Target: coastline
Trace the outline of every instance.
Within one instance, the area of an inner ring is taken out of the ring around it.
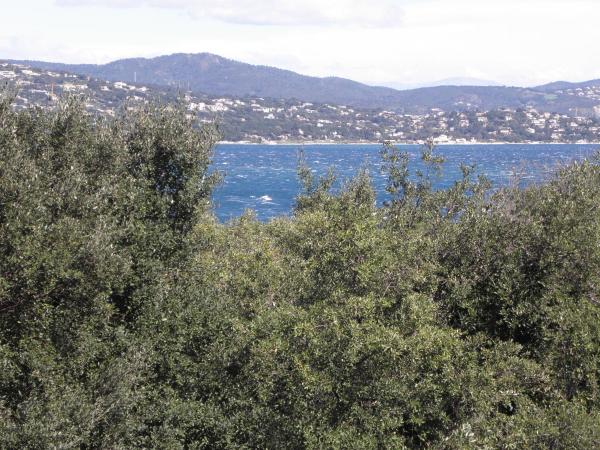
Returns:
[[[263,142],[237,141],[219,141],[216,145],[236,145],[277,146],[304,146],[351,145],[356,146],[360,145],[371,146],[379,146],[388,143],[392,145],[403,146],[417,146],[424,145],[426,141],[384,141],[372,142],[365,141],[361,142],[351,141],[299,141],[295,142],[283,141],[267,141]],[[435,146],[479,146],[502,145],[517,145],[521,146],[526,145],[596,145],[600,146],[600,141],[594,142],[545,142],[541,141],[529,142],[481,142],[483,141],[465,142],[450,141],[446,142],[435,142]]]

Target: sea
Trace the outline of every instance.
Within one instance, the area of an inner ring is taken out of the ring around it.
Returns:
[[[297,174],[298,161],[301,154],[315,176],[325,175],[331,168],[336,175],[337,190],[364,168],[368,169],[380,204],[386,200],[386,175],[382,173],[381,144],[305,145],[275,145],[219,144],[215,149],[211,170],[221,172],[224,181],[213,191],[213,202],[215,213],[219,220],[226,222],[240,216],[247,210],[253,210],[259,220],[264,221],[280,216],[292,215],[296,197],[301,190]],[[498,188],[515,182],[522,186],[548,180],[560,166],[592,156],[600,147],[592,144],[484,144],[478,145],[445,145],[436,147],[435,153],[446,158],[440,176],[434,179],[434,188],[440,189],[449,187],[461,177],[461,164],[474,165],[476,173],[484,175]],[[397,145],[400,150],[409,154],[410,160],[409,167],[412,172],[425,168],[420,159],[422,147],[418,145]]]

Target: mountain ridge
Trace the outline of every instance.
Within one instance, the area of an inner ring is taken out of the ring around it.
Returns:
[[[240,142],[273,142],[286,143],[325,142],[329,143],[356,142],[369,143],[387,141],[410,143],[421,143],[430,137],[441,143],[496,142],[600,142],[600,119],[540,112],[531,108],[518,110],[500,109],[485,111],[445,111],[435,108],[424,114],[404,114],[381,109],[358,108],[341,105],[312,103],[296,100],[210,96],[163,86],[105,80],[58,70],[46,70],[0,62],[0,96],[3,92],[1,85],[7,84],[12,109],[21,110],[31,108],[53,109],[59,105],[61,97],[69,96],[84,102],[86,112],[98,116],[114,116],[124,109],[136,108],[151,102],[176,102],[200,123],[217,123],[225,141]],[[600,97],[600,88],[582,94]],[[578,97],[582,91],[574,90]]]
[[[541,111],[588,115],[596,115],[600,100],[562,92],[562,90],[588,86],[595,82],[573,83],[559,82],[532,88],[499,86],[440,86],[401,90],[380,86],[372,86],[341,77],[317,77],[299,74],[290,70],[263,65],[254,65],[229,59],[210,53],[176,53],[152,58],[135,58],[121,59],[105,64],[70,64],[40,61],[6,60],[11,63],[28,65],[46,70],[60,70],[113,81],[136,82],[180,88],[184,90],[211,95],[228,95],[240,97],[255,97],[292,99],[310,102],[344,104],[357,107],[382,108],[404,113],[423,113],[434,108],[446,110],[487,110],[504,107],[511,108],[533,107]]]

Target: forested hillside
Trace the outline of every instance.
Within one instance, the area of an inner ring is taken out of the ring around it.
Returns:
[[[432,108],[422,115],[403,114],[381,109],[356,108],[337,104],[312,103],[296,100],[231,97],[212,97],[157,85],[131,84],[120,81],[114,82],[71,73],[37,69],[28,66],[0,63],[0,85],[3,81],[17,93],[12,106],[16,109],[38,107],[49,109],[55,108],[61,96],[74,95],[82,98],[87,112],[103,116],[114,116],[121,108],[133,108],[151,102],[180,102],[203,123],[217,123],[225,141],[262,143],[267,142],[291,143],[312,142],[377,142],[388,141],[408,143],[421,143],[430,137],[442,143],[493,142],[544,142],[567,143],[600,142],[600,118],[544,112],[531,108],[513,110],[504,108],[485,111],[471,110],[460,112]],[[576,100],[581,95],[590,102],[600,100],[600,90],[576,88],[563,93]]]
[[[543,112],[590,116],[596,115],[600,99],[581,95],[569,95],[568,87],[592,87],[598,90],[599,80],[574,85],[561,83],[529,88],[501,86],[439,86],[399,91],[392,88],[373,86],[338,77],[312,77],[273,67],[248,64],[208,53],[188,54],[179,53],[151,58],[137,58],[123,59],[100,65],[86,64],[67,64],[39,61],[14,61],[10,62],[48,70],[70,72],[106,80],[174,87],[191,91],[196,94],[206,94],[214,96],[256,97],[326,103],[362,108],[385,109],[399,113],[414,114],[424,114],[432,108],[439,108],[447,112],[477,110],[483,111],[501,108],[534,108]]]
[[[543,185],[495,190],[464,166],[464,179],[445,191],[430,188],[441,162],[430,145],[422,153],[429,170],[413,177],[407,171],[407,156],[391,146],[382,148],[389,197],[386,206],[376,207],[368,172],[362,172],[340,190],[333,189],[335,174],[317,180],[301,159],[298,174],[303,183],[293,216],[261,224],[251,212],[227,224],[218,223],[211,212],[210,193],[219,177],[208,170],[214,142],[219,138],[211,124],[200,127],[177,105],[148,105],[106,118],[85,114],[85,105],[66,99],[55,110],[11,109],[12,97],[3,95],[0,112],[0,448],[290,448],[452,448],[521,448],[590,449],[600,447],[600,168],[598,159],[565,166]]]

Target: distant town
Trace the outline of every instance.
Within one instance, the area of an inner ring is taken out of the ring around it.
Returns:
[[[110,116],[117,114],[120,108],[134,108],[138,105],[154,100],[183,102],[191,116],[196,116],[202,122],[217,122],[221,129],[224,141],[252,143],[339,143],[354,142],[359,143],[389,141],[400,143],[417,143],[433,137],[437,143],[534,143],[538,142],[571,143],[600,143],[600,108],[596,107],[596,115],[562,114],[537,110],[533,107],[515,108],[501,108],[484,111],[467,107],[461,111],[432,108],[424,114],[409,114],[383,109],[360,108],[337,104],[308,102],[299,100],[203,95],[186,90],[185,86],[169,87],[119,81],[109,81],[72,73],[38,69],[20,64],[0,63],[0,82],[15,90],[14,108],[19,109],[30,107],[54,108],[60,97],[68,95],[82,96],[89,113]],[[581,97],[600,102],[600,85],[556,90],[557,94]]]

